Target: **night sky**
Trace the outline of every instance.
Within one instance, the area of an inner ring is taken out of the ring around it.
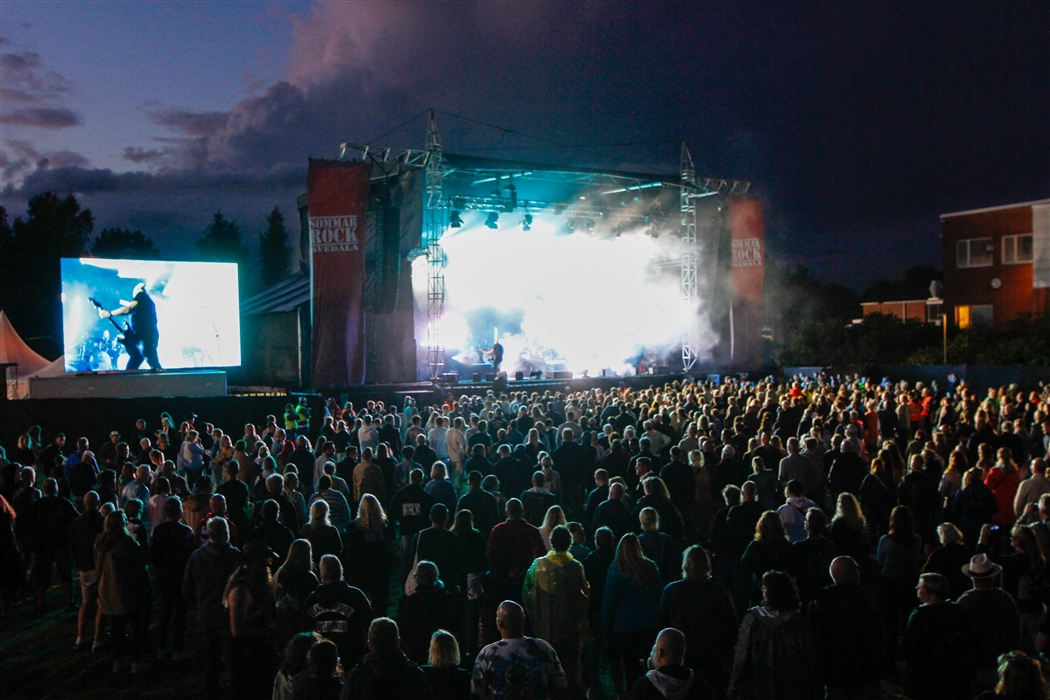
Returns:
[[[142,229],[168,257],[189,257],[193,241],[219,207],[255,236],[274,205],[282,207],[295,230],[295,196],[305,191],[306,157],[335,157],[344,140],[423,148],[426,107],[436,108],[446,150],[458,153],[666,173],[677,171],[680,140],[688,142],[699,174],[748,179],[765,203],[770,254],[789,264],[806,264],[821,279],[863,287],[879,276],[895,277],[912,264],[940,265],[939,213],[1050,197],[1050,4],[999,2],[686,3],[390,2],[319,3],[25,2],[0,2],[0,201],[12,216],[24,212],[27,197],[41,191],[75,192],[96,215],[96,225]]]

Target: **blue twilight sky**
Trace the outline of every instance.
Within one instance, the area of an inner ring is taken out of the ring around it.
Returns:
[[[96,225],[142,229],[168,255],[177,258],[219,208],[255,235],[275,204],[290,215],[304,186],[307,156],[334,157],[343,140],[368,141],[433,107],[446,112],[438,117],[447,150],[460,153],[663,172],[677,169],[678,141],[687,140],[701,174],[749,179],[765,202],[770,253],[788,263],[809,265],[819,277],[862,287],[878,276],[894,276],[917,262],[940,266],[938,213],[1050,197],[1050,3],[742,2],[18,2],[0,1],[0,202],[12,217],[24,212],[27,198],[40,191],[74,192],[95,213]],[[393,146],[423,147],[424,120],[418,119],[380,141]],[[540,137],[545,141],[490,129],[446,113]]]

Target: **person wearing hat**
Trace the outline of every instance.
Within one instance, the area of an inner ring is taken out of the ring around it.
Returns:
[[[920,576],[916,592],[921,605],[912,612],[899,647],[898,656],[907,663],[906,685],[907,695],[915,700],[967,700],[972,697],[973,661],[973,635],[967,615],[959,605],[949,600],[950,585],[946,577],[940,574],[927,573]]]
[[[145,359],[153,372],[162,369],[157,354],[159,335],[156,307],[146,288],[146,284],[139,282],[133,289],[133,299],[122,306],[112,311],[100,309],[99,314],[103,319],[124,315],[130,315],[130,334],[126,335],[125,341],[129,357],[125,370],[137,370]]]
[[[972,557],[969,563],[962,566],[962,573],[972,581],[973,588],[959,597],[957,603],[968,615],[974,634],[974,656],[978,689],[987,690],[994,686],[997,680],[997,668],[999,655],[1019,648],[1021,632],[1019,608],[1011,595],[999,587],[999,577],[1002,572],[1001,566],[982,553]]]
[[[104,467],[120,471],[122,464],[117,461],[117,446],[120,442],[121,437],[118,431],[114,430],[109,433],[109,440],[102,444],[96,455],[97,459]]]

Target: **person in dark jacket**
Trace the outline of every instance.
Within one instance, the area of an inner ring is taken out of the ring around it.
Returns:
[[[961,573],[973,582],[973,589],[962,594],[956,602],[967,613],[973,632],[974,646],[975,678],[979,690],[991,688],[997,681],[998,660],[1001,654],[1021,648],[1021,626],[1019,608],[1012,596],[997,584],[1003,567],[991,561],[986,554],[977,554],[961,568]]]
[[[493,527],[502,520],[499,510],[499,506],[494,496],[482,488],[483,475],[480,471],[472,470],[467,477],[469,489],[468,493],[460,497],[457,507],[457,511],[470,510],[472,514],[474,527],[487,539]]]
[[[684,659],[688,648],[685,635],[679,630],[672,628],[665,628],[659,633],[649,659],[650,671],[643,677],[637,680],[627,696],[629,700],[708,700],[714,696],[704,678],[689,668]]]
[[[689,668],[708,682],[717,697],[723,697],[727,687],[738,630],[738,620],[729,591],[723,586],[711,580],[711,562],[708,554],[701,546],[691,546],[682,556],[682,580],[668,584],[663,591],[659,606],[658,627],[677,629],[684,635],[684,661],[677,664]]]
[[[292,531],[282,522],[279,503],[271,498],[262,503],[261,514],[261,523],[251,531],[245,539],[246,542],[257,539],[266,541],[272,550],[279,553],[286,553],[295,539]]]
[[[428,664],[421,667],[428,678],[436,700],[466,700],[470,694],[471,674],[459,666],[461,657],[459,647],[454,635],[445,630],[438,630],[431,637],[429,648]]]
[[[991,522],[998,509],[998,504],[994,494],[984,485],[980,469],[972,468],[963,475],[962,488],[955,495],[950,508],[950,519],[962,532],[964,542],[977,543],[983,525]]]
[[[336,643],[339,650],[339,656],[347,666],[353,664],[367,652],[366,635],[374,616],[371,605],[362,591],[347,584],[343,579],[343,571],[341,563],[335,555],[324,555],[320,562],[321,585],[307,597],[303,605],[304,615],[311,630]]]
[[[788,540],[782,521],[775,511],[766,511],[761,517],[756,527],[755,538],[748,546],[743,555],[740,562],[742,568],[752,576],[751,601],[757,605],[762,599],[761,589],[763,576],[770,570],[789,571],[793,565],[792,547]]]
[[[631,511],[627,509],[623,502],[625,490],[623,484],[614,483],[610,486],[607,500],[597,506],[594,519],[592,525],[595,530],[606,527],[612,530],[617,540],[629,531],[632,525]]]
[[[443,503],[435,503],[431,509],[430,515],[431,527],[417,533],[412,545],[410,560],[414,562],[425,560],[432,561],[441,573],[441,580],[446,590],[462,595],[466,593],[465,551],[462,540],[449,529],[449,511]]]
[[[187,621],[188,603],[180,593],[189,559],[196,547],[193,531],[180,521],[183,515],[181,500],[177,497],[170,497],[163,505],[165,520],[153,530],[149,551],[157,574],[157,581],[161,598],[161,606],[156,643],[158,660],[171,656],[173,662],[191,658],[192,652],[185,652],[185,633]],[[166,647],[169,627],[174,622],[171,648]]]
[[[67,611],[73,612],[78,609],[73,600],[72,580],[71,576],[72,564],[69,546],[69,533],[72,524],[79,514],[70,502],[58,495],[58,482],[50,477],[43,483],[43,497],[31,505],[24,515],[20,515],[16,522],[31,544],[35,557],[32,572],[32,577],[36,587],[36,611],[43,612],[45,595],[51,580],[53,568],[57,568]]]
[[[182,583],[182,593],[188,604],[196,607],[198,621],[203,629],[203,696],[218,697],[223,648],[223,638],[226,626],[223,600],[226,583],[240,561],[240,551],[229,544],[229,527],[226,519],[217,517],[210,520],[207,525],[209,541],[190,555]]]
[[[847,492],[855,494],[859,493],[861,484],[867,473],[867,469],[863,459],[855,452],[854,443],[850,440],[844,440],[840,448],[840,453],[835,456],[829,473],[828,480],[829,490],[835,500],[841,492]]]
[[[943,523],[938,528],[938,535],[942,545],[931,552],[922,569],[922,573],[938,573],[944,575],[949,581],[951,589],[950,598],[958,602],[959,596],[971,588],[970,580],[962,571],[970,561],[973,551],[964,543],[962,532],[954,525],[950,523]]]
[[[94,491],[88,491],[83,498],[85,512],[71,522],[69,533],[70,551],[72,555],[73,563],[78,572],[82,598],[77,625],[78,635],[74,646],[76,650],[86,649],[89,644],[84,638],[88,622],[94,619],[96,623],[94,643],[99,643],[101,636],[101,616],[96,616],[98,596],[97,579],[94,561],[94,548],[97,538],[103,531],[104,518],[99,512],[99,497]]]
[[[608,571],[615,558],[615,535],[608,527],[601,527],[595,533],[595,549],[583,562],[585,576],[591,587],[588,606],[589,610],[588,615],[590,634],[587,643],[587,684],[594,697],[599,693],[600,650],[603,646],[604,637],[601,631],[601,621],[603,594]]]
[[[343,684],[337,672],[339,660],[337,647],[332,641],[322,640],[314,644],[308,652],[308,670],[297,677],[293,686],[292,700],[339,700],[342,693]]]
[[[393,700],[397,698],[411,698],[415,700],[434,700],[434,695],[425,673],[400,650],[401,641],[396,623],[388,618],[378,618],[368,627],[367,642],[369,651],[349,674],[343,689],[341,700]]]
[[[850,557],[843,556],[833,560],[830,567],[830,575],[834,583],[815,592],[808,609],[808,617],[816,637],[817,649],[824,666],[824,681],[831,697],[878,697],[881,691],[880,679],[882,666],[879,659],[883,646],[881,621],[874,608],[860,590],[861,573],[859,565]]]
[[[729,696],[743,700],[816,700],[824,695],[819,656],[816,651],[816,642],[810,625],[799,613],[799,599],[797,589],[790,575],[777,571],[769,571],[762,577],[763,605],[749,610],[742,621],[734,661]]]
[[[438,585],[439,573],[438,567],[433,563],[425,560],[419,562],[414,573],[416,585],[415,592],[407,598],[399,616],[399,628],[401,631],[403,652],[414,662],[420,664],[427,662],[429,653],[431,637],[437,630],[445,629],[459,635],[461,626],[462,607],[458,598]]]
[[[550,507],[558,504],[558,497],[545,487],[545,477],[543,471],[535,471],[532,477],[532,487],[522,492],[519,496],[524,508],[524,517],[527,522],[538,527],[542,526],[546,514]]]
[[[964,608],[948,600],[950,585],[946,578],[938,574],[921,574],[918,589],[918,597],[921,605],[912,612],[899,647],[899,655],[907,664],[906,691],[913,700],[963,700],[972,697],[972,682],[974,674],[973,653],[973,633]]]

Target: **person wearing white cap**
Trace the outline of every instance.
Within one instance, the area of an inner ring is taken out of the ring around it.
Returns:
[[[973,556],[962,568],[962,573],[971,579],[974,588],[959,597],[957,603],[967,613],[974,632],[974,658],[976,670],[976,681],[979,690],[988,690],[997,683],[997,668],[999,655],[1019,648],[1021,635],[1020,618],[1017,605],[1013,598],[999,586],[998,578],[1003,569],[984,553]]]

